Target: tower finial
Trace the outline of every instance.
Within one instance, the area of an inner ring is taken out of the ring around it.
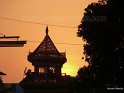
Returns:
[[[48,25],[46,28],[46,35],[48,35]]]

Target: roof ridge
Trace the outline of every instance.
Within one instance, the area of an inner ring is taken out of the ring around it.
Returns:
[[[40,44],[34,51],[33,53],[39,55],[48,54],[46,55],[52,54],[56,55],[60,54],[56,47],[51,39],[47,33],[45,37],[43,40]]]

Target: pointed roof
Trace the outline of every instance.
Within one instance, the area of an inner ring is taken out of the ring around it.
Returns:
[[[66,60],[65,53],[59,53],[59,52],[53,42],[48,34],[48,27],[46,27],[46,35],[42,42],[40,44],[34,51],[35,52],[29,53],[28,58],[28,59],[31,63],[32,59],[35,60],[39,59],[37,60],[44,60],[42,59],[47,60],[48,58],[52,59],[50,58],[55,59],[62,59]]]
[[[46,35],[42,42],[40,44],[35,50],[34,53],[38,55],[59,55],[60,54],[55,46],[53,42],[48,34],[48,26],[46,29]]]
[[[38,64],[38,65],[42,66],[42,64],[45,64],[51,62],[57,62],[57,65],[59,61],[59,64],[63,64],[67,61],[65,52],[60,53],[57,49],[53,42],[48,34],[48,27],[46,27],[46,35],[42,42],[40,44],[34,51],[35,52],[29,52],[28,59],[28,61],[32,63],[34,65]]]

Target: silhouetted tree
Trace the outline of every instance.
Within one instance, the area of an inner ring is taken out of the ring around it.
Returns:
[[[77,88],[78,91],[76,92],[81,93],[88,93],[88,91],[93,89],[94,88],[94,84],[95,82],[94,81],[95,77],[94,79],[95,76],[92,72],[91,74],[91,70],[90,67],[89,67],[83,66],[85,67],[80,68],[77,75],[77,83],[78,81],[77,86],[78,90]]]
[[[95,79],[96,85],[97,88],[101,88],[107,84],[111,84],[122,85],[123,76],[124,66],[124,51],[123,53],[124,47],[124,33],[122,30],[121,18],[122,10],[122,1],[120,0],[99,0],[98,3],[91,3],[85,10],[84,16],[83,17],[81,21],[81,23],[78,27],[78,33],[77,31],[78,36],[82,37],[83,39],[86,43],[84,46],[84,52],[86,60],[89,64],[88,68],[90,68],[91,74],[95,75]],[[85,72],[80,70],[78,71],[81,71],[79,75],[77,75],[81,78],[85,78],[81,75]]]

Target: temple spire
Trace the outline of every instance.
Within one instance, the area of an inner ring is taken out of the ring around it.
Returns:
[[[28,61],[31,62],[34,67],[34,71],[38,76],[40,73],[40,69],[44,69],[44,71],[45,71],[49,74],[47,75],[51,75],[51,72],[49,72],[50,68],[51,67],[55,69],[53,74],[54,74],[55,77],[61,77],[61,69],[63,65],[67,60],[66,57],[65,52],[60,53],[57,49],[53,42],[48,34],[48,25],[46,28],[46,35],[43,40],[40,44],[34,51],[35,52],[30,52],[28,56]]]
[[[48,35],[48,25],[46,28],[46,35]]]

